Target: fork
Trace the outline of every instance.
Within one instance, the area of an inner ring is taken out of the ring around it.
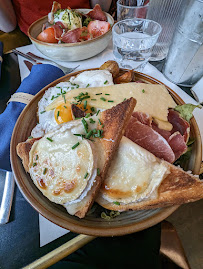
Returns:
[[[60,68],[65,74],[68,74],[72,72],[77,68],[81,65],[75,66],[77,67],[70,68],[62,66],[54,61],[40,57],[30,52],[29,52],[26,54],[25,54],[18,50],[14,49],[12,51],[17,54],[35,63],[36,64],[40,64],[43,62],[41,61],[49,62]]]

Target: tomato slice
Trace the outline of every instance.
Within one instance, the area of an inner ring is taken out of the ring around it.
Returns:
[[[50,27],[46,29],[40,33],[37,37],[38,40],[49,43],[58,43],[58,41],[55,37],[55,32],[53,28],[51,27]]]
[[[87,29],[88,28],[89,33],[92,34],[93,38],[100,36],[107,32],[110,28],[111,27],[109,22],[102,21],[96,20],[89,22]]]

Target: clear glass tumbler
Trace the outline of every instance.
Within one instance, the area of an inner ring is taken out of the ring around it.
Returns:
[[[144,3],[145,4],[141,6],[137,6],[137,1],[131,0],[118,0],[117,3],[117,21],[123,20],[125,19],[142,18],[146,18],[147,13],[149,5],[149,1],[143,1]]]
[[[184,5],[184,1],[182,0],[151,0],[147,15],[147,19],[153,20],[157,22],[161,25],[163,30],[162,31],[156,44],[153,49],[152,55],[150,59],[152,61],[158,61],[164,59],[167,55],[173,36],[175,30],[178,25],[179,20],[181,12],[182,9]]]
[[[127,20],[120,21],[115,24],[112,29],[113,43],[113,51],[115,60],[119,63],[120,67],[137,70],[138,71],[142,71],[149,59],[151,55],[153,46],[154,46],[158,38],[162,28],[158,23],[150,20],[142,19],[125,19]]]

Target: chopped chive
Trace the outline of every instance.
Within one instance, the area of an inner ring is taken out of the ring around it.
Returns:
[[[57,93],[58,96],[62,94],[58,93]]]
[[[91,107],[91,111],[94,112],[95,110],[95,108],[93,107]]]
[[[106,84],[107,84],[108,80],[107,80],[103,83]]]
[[[76,88],[79,88],[79,85],[76,85]]]
[[[91,114],[89,113],[87,113],[85,117],[85,118],[89,118]]]
[[[71,90],[75,89],[73,88],[75,87],[71,87]]]
[[[49,99],[45,98],[46,101]]]
[[[123,101],[126,101],[126,99],[125,97]]]
[[[32,139],[34,137],[30,136],[29,135],[28,139]]]
[[[96,114],[97,117],[100,111],[99,109]]]
[[[75,136],[84,137],[84,135],[82,134],[74,134]]]
[[[72,149],[74,149],[78,146],[79,146],[80,143],[78,141],[73,147],[72,145]]]
[[[100,120],[99,118],[98,120],[100,125],[102,125],[101,121]]]
[[[64,101],[66,104],[66,99],[64,94],[63,95]]]
[[[92,101],[96,101],[96,99],[91,99]]]
[[[104,128],[104,124],[103,123],[102,128]]]
[[[101,95],[103,93],[96,93],[98,94],[94,94],[97,95]]]
[[[82,119],[82,123],[84,127],[86,133],[88,133],[88,124],[84,118]]]
[[[108,102],[115,102],[112,100],[108,100]]]
[[[145,93],[145,90],[143,88],[142,93]]]
[[[91,118],[90,117],[89,122],[93,124],[94,123],[96,122]]]
[[[38,156],[37,154],[35,159],[38,160]]]
[[[47,171],[47,168],[44,168],[43,173],[45,175]]]
[[[61,89],[61,87],[57,86],[55,87]]]
[[[93,134],[97,133],[97,129],[93,129],[92,132],[93,130]]]
[[[109,94],[105,93],[107,94],[104,95],[111,95]]]
[[[100,170],[101,169],[97,168],[97,175],[100,175]]]
[[[86,87],[87,88],[91,85],[89,84],[87,84]]]
[[[64,104],[64,108],[68,108],[65,106]]]
[[[57,114],[57,119],[58,119],[60,111],[58,111]]]
[[[82,101],[82,100],[90,98],[90,96],[88,95],[83,97],[82,97],[78,100],[81,101]]]
[[[86,109],[87,105],[87,100],[85,100],[84,103],[84,109]]]
[[[47,111],[41,111],[40,114],[42,114],[46,112]]]
[[[47,141],[48,139],[50,142],[54,142],[53,141],[51,138],[47,137]]]
[[[88,173],[87,171],[84,177],[84,179],[86,179],[88,175]]]
[[[107,100],[103,97],[99,98],[103,101],[105,101]]]
[[[33,163],[33,167],[35,167],[37,164],[38,163]]]
[[[93,132],[92,130],[88,132],[85,138],[88,139],[92,136]]]
[[[116,205],[120,205],[120,202],[116,201],[112,202]]]

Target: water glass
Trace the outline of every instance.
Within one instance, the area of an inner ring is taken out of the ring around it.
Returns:
[[[145,4],[141,6],[137,6],[137,1],[133,0],[118,0],[117,3],[117,19],[118,21],[126,19],[141,18],[146,18],[147,13],[149,5],[149,1],[143,1],[144,3]]]
[[[158,61],[163,59],[167,56],[169,48],[170,45],[176,28],[177,28],[180,17],[181,11],[185,3],[185,0],[151,0],[147,15],[147,19],[153,20],[159,23],[162,27],[162,31],[156,44],[153,49],[152,55],[150,59],[152,61]]]
[[[128,19],[117,22],[112,28],[113,44],[113,53],[116,61],[119,63],[120,67],[137,70],[138,71],[142,71],[149,59],[151,55],[153,46],[154,46],[158,38],[162,28],[158,23],[150,20],[142,19]]]

